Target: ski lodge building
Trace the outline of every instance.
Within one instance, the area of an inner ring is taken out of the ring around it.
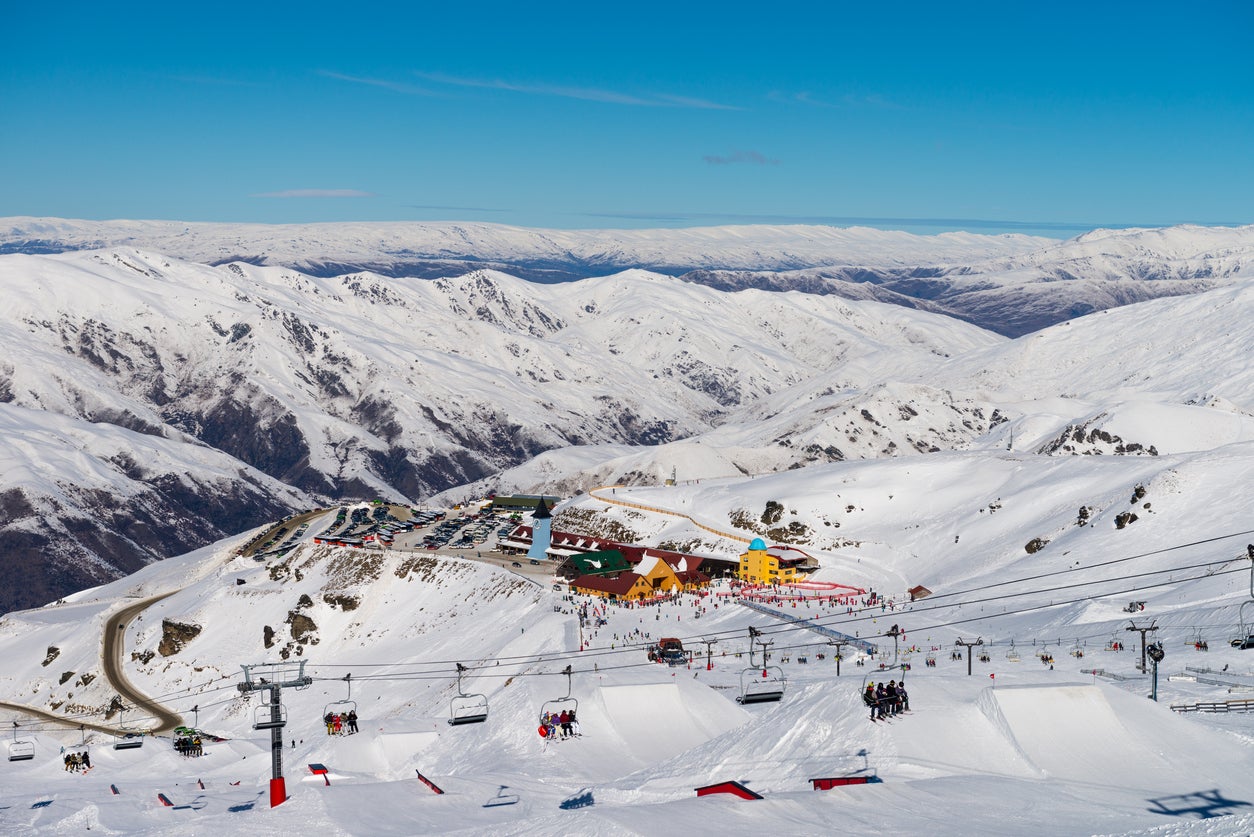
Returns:
[[[779,545],[768,547],[761,538],[754,538],[747,551],[741,554],[739,563],[738,578],[743,582],[757,584],[789,583],[801,580],[808,573],[818,568],[818,561],[803,551],[794,547]]]
[[[619,601],[645,600],[661,595],[701,588],[708,584],[710,578],[698,570],[701,558],[636,546],[630,558],[619,549],[584,554],[569,557],[558,570],[567,576],[583,570],[568,581],[572,592],[598,596]]]

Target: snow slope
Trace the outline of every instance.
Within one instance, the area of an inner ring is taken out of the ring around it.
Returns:
[[[27,725],[38,751],[33,762],[0,762],[0,825],[13,834],[59,833],[85,828],[131,834],[278,833],[295,829],[365,835],[727,832],[938,834],[1237,834],[1254,827],[1250,715],[1177,715],[1166,704],[1237,697],[1254,682],[1253,657],[1227,646],[1249,581],[1241,514],[1254,503],[1247,480],[1252,450],[1247,441],[1205,451],[1143,456],[1054,456],[953,452],[913,458],[837,463],[765,476],[618,488],[612,496],[752,533],[767,499],[782,504],[781,528],[798,522],[814,533],[804,548],[819,557],[818,579],[874,589],[892,603],[851,612],[843,605],[804,599],[765,606],[877,642],[879,657],[846,654],[839,677],[826,637],[739,605],[727,594],[627,609],[575,598],[482,563],[419,552],[356,553],[307,543],[284,558],[258,561],[235,554],[236,540],[157,564],[56,605],[0,619],[0,699],[102,720],[113,694],[98,673],[99,633],[108,614],[140,598],[174,590],[125,630],[127,670],[132,683],[230,741],[211,743],[203,759],[185,761],[156,738],[139,750],[113,751],[107,738],[88,732],[96,768],[85,777],[62,772],[57,750],[77,743],[79,731]],[[269,741],[251,725],[259,704],[236,693],[241,663],[283,662],[306,661],[311,688],[285,691],[284,759],[290,801],[268,810]],[[788,682],[780,703],[737,706],[750,625],[763,631]],[[873,724],[859,698],[864,682],[899,676],[884,631],[899,623],[913,712]],[[1144,599],[1136,624],[1153,620],[1166,650],[1157,704],[1146,699],[1149,680],[1134,669],[1138,653],[1103,650],[1112,638],[1136,648],[1124,604]],[[535,733],[545,703],[567,695],[567,664],[583,737],[545,744]],[[647,662],[644,644],[673,635],[699,650],[713,638],[713,665],[672,668]],[[448,726],[457,661],[470,666],[462,687],[487,698],[492,710],[482,726]],[[620,518],[647,542],[685,539],[683,519],[636,509]],[[319,719],[329,706],[355,700],[363,727],[357,736],[328,738]],[[765,799],[696,798],[694,788],[724,780],[743,781]],[[173,653],[160,653],[165,620],[202,629]],[[829,776],[875,776],[881,782],[814,792],[808,780]],[[951,661],[954,640],[978,636],[990,661]],[[557,526],[571,511],[610,504],[590,495],[558,508]],[[918,582],[934,595],[909,604],[903,590]],[[306,772],[308,763],[327,764],[331,784]],[[417,770],[445,789],[439,797],[417,782]],[[707,531],[711,553],[735,554]],[[1031,536],[1049,541],[1036,553],[1023,549]],[[1199,635],[1211,641],[1208,654],[1192,649]],[[1119,528],[1116,517],[1132,510],[1139,518]]]

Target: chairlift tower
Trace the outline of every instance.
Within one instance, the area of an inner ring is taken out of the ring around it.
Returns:
[[[699,640],[699,641],[707,646],[707,671],[712,670],[712,647],[718,643],[718,639],[714,638],[706,638]]]
[[[272,765],[272,778],[270,784],[270,801],[272,809],[287,800],[285,782],[282,772],[282,729],[286,723],[286,715],[281,703],[281,688],[307,689],[312,683],[312,678],[304,674],[305,659],[291,663],[273,663],[249,665],[241,664],[244,674],[244,682],[237,685],[239,692],[245,694],[261,691],[267,691],[267,699],[254,718],[254,730],[270,729],[271,735]],[[267,718],[265,711],[269,710]]]
[[[1130,626],[1124,629],[1127,631],[1140,633],[1141,639],[1141,655],[1139,669],[1143,674],[1148,673],[1147,669],[1146,660],[1147,643],[1146,636],[1147,634],[1158,630],[1156,620],[1147,627],[1137,627],[1134,622],[1130,622]]]
[[[898,665],[898,656],[899,638],[903,632],[902,632],[897,624],[894,624],[890,630],[885,633],[885,636],[891,636],[894,641],[894,653],[893,664]]]
[[[836,664],[836,675],[840,677],[840,667],[843,654],[843,648],[852,643],[842,640],[829,640],[828,645],[836,648],[835,658]]]
[[[972,675],[972,661],[971,648],[977,646],[983,646],[982,636],[975,641],[966,641],[961,638],[958,639],[955,644],[966,648],[966,653],[968,665],[968,676]]]

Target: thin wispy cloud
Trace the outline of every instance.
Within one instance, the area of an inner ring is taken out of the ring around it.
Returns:
[[[434,92],[419,86],[390,80],[355,76],[326,70],[321,70],[317,73],[323,77],[355,84],[371,86],[411,95],[434,96],[439,95]]]
[[[254,194],[250,197],[261,198],[354,198],[375,197],[374,193],[353,189],[291,189],[272,192]]]
[[[480,212],[485,213],[497,213],[511,211],[507,209],[464,206],[440,205],[406,205],[407,208],[426,210],[450,211]]]
[[[546,96],[641,107],[662,107],[723,110],[740,110],[740,108],[702,99],[666,94],[649,94],[639,95],[598,88],[543,84],[526,84],[497,79],[477,79],[438,73],[416,72],[417,76],[431,82],[461,87],[499,90],[524,94]]]
[[[751,150],[738,150],[727,156],[706,155],[702,158],[709,164],[716,165],[748,164],[753,165],[779,165],[779,159],[769,158],[757,151]]]

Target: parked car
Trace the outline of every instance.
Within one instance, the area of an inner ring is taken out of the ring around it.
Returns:
[[[516,568],[520,568],[521,564],[519,562],[515,561],[516,562],[512,562],[512,567]]]

